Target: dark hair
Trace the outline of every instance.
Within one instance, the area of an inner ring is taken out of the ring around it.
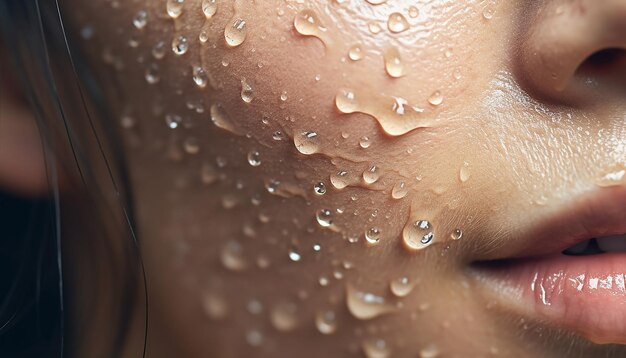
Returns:
[[[71,35],[65,32],[62,13],[57,1],[21,0],[0,0],[0,33],[11,56],[17,76],[36,117],[42,138],[50,195],[50,199],[28,200],[2,194],[0,210],[2,234],[0,241],[1,254],[11,256],[2,260],[0,286],[3,292],[0,309],[0,356],[18,357],[23,356],[75,356],[89,346],[91,354],[106,357],[118,356],[124,345],[132,313],[144,307],[145,330],[147,338],[147,301],[145,275],[136,237],[124,160],[116,127],[105,122],[109,117],[106,102],[90,69],[81,59],[80,51]]]

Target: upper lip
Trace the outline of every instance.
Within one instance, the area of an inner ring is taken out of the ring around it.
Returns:
[[[486,259],[493,260],[532,257],[557,254],[568,248],[586,240],[605,236],[620,235],[626,233],[626,185],[600,188],[571,200],[555,213],[548,216],[538,224],[534,225],[529,229],[523,231],[523,236],[516,240],[512,240],[506,245]]]

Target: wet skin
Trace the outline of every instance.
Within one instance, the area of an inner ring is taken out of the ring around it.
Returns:
[[[148,356],[347,356],[490,356],[551,357],[625,354],[619,345],[597,345],[557,325],[518,315],[476,282],[469,268],[473,262],[505,257],[528,245],[528,233],[544,218],[568,205],[573,198],[602,187],[624,187],[624,180],[605,181],[605,175],[622,171],[626,164],[626,104],[623,100],[624,65],[600,71],[591,63],[579,64],[600,49],[624,46],[626,33],[610,29],[612,36],[590,36],[583,45],[560,31],[587,34],[590,26],[610,20],[590,1],[523,2],[519,1],[388,1],[377,6],[365,1],[218,1],[215,14],[204,15],[200,1],[185,0],[179,13],[173,2],[168,15],[165,1],[127,2],[97,1],[63,8],[75,31],[91,27],[95,34],[81,43],[118,116],[109,124],[122,126],[150,291],[152,324]],[[569,69],[553,75],[547,68]],[[626,6],[611,2],[620,11]]]

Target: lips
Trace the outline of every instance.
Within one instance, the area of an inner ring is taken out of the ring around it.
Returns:
[[[626,344],[626,185],[598,189],[574,201],[535,227],[525,231],[527,235],[511,241],[518,242],[493,255],[489,260],[476,263],[473,268],[479,283],[483,284],[487,295],[507,309],[518,314],[556,328],[571,330],[596,343],[609,343]]]

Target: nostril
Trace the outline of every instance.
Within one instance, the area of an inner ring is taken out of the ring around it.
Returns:
[[[588,83],[592,82],[598,85],[602,84],[609,85],[618,85],[621,89],[626,90],[626,50],[619,48],[607,48],[598,51],[589,56],[579,66],[576,70],[575,77],[582,79]]]

